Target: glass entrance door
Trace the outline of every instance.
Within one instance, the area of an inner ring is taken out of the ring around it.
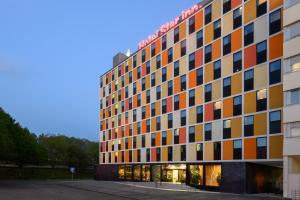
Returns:
[[[173,176],[172,177],[172,181],[173,183],[177,183],[179,179],[179,171],[177,170],[172,170],[172,174]]]

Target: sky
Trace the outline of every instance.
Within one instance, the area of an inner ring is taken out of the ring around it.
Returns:
[[[117,0],[111,1],[95,0],[0,0],[0,106],[22,125],[35,134],[61,134],[98,141],[99,137],[99,76],[111,68],[113,56],[119,52],[126,53],[127,49],[135,53],[139,42],[155,32],[160,26],[180,15],[181,11],[191,7],[201,0],[153,0],[149,1],[141,0]]]

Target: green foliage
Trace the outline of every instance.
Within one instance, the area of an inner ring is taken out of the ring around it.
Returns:
[[[20,127],[20,124],[16,123],[14,119],[1,108],[0,109],[0,163],[13,163],[17,165],[21,168],[25,165],[38,165],[42,164],[51,165],[53,168],[57,165],[74,166],[80,169],[83,169],[96,164],[98,160],[98,143],[89,141],[84,139],[79,139],[71,137],[67,137],[62,135],[41,135],[38,137],[30,132],[27,128]]]

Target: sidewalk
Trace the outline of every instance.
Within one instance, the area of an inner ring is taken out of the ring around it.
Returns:
[[[189,186],[185,184],[178,184],[163,182],[156,182],[158,183],[152,182],[131,182],[124,181],[120,182],[117,182],[115,183],[131,186],[143,188],[156,189],[174,191],[181,191],[192,192],[196,192],[203,193],[201,192],[210,193],[219,193],[217,192],[213,192],[201,190]]]

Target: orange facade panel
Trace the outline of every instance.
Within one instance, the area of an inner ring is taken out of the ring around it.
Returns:
[[[244,49],[244,68],[246,69],[251,67],[255,65],[256,65],[256,45],[253,45]]]
[[[256,138],[245,138],[244,141],[244,158],[245,160],[256,159]]]
[[[274,36],[269,39],[269,59],[272,60],[283,56],[283,33],[279,33],[281,34],[278,34]]]
[[[233,141],[231,140],[227,141],[224,141],[223,144],[223,160],[233,160]]]

